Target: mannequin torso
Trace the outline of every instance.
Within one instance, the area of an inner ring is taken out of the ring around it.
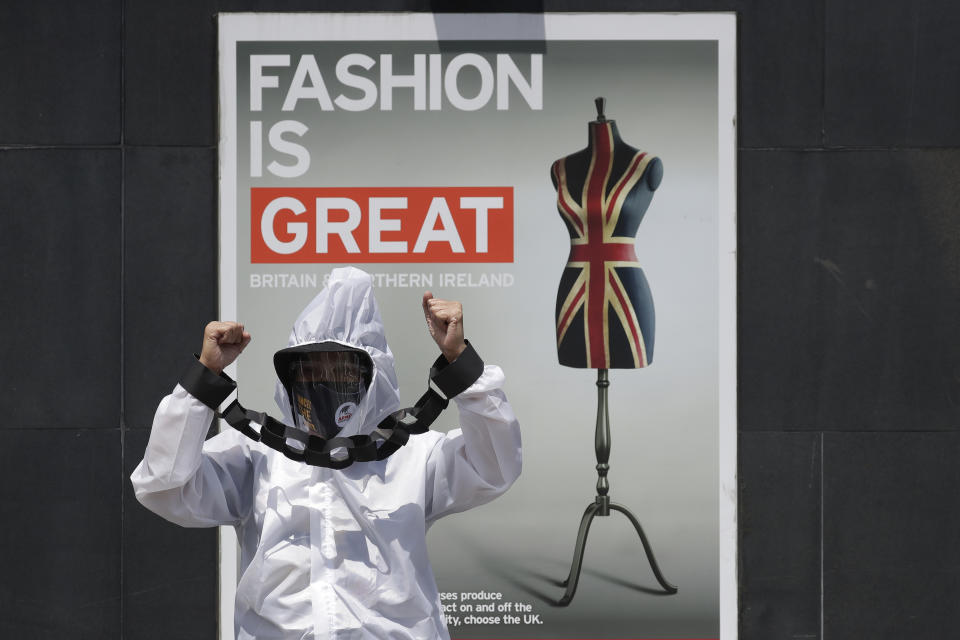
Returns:
[[[641,368],[652,362],[654,338],[654,307],[649,287],[634,251],[636,233],[662,177],[662,164],[659,159],[626,144],[620,139],[615,122],[601,116],[589,124],[589,144],[587,148],[554,162],[550,173],[558,196],[558,209],[571,238],[570,253],[559,286],[556,308],[558,356],[561,365],[582,368]]]

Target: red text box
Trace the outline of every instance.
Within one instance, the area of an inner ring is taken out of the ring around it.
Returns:
[[[353,187],[346,188],[251,188],[251,263],[505,263],[514,260],[513,187]]]

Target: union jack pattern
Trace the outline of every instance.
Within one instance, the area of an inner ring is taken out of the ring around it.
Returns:
[[[571,231],[571,249],[566,267],[580,270],[562,303],[558,300],[557,323],[557,342],[559,347],[570,330],[579,311],[584,308],[583,326],[587,368],[610,368],[611,362],[609,315],[612,310],[627,337],[634,368],[646,367],[649,362],[644,338],[637,315],[617,268],[640,268],[634,250],[635,237],[614,236],[624,202],[653,157],[642,151],[636,153],[621,176],[610,186],[613,159],[613,130],[608,123],[593,124],[594,142],[590,163],[579,202],[569,192],[564,158],[556,161],[552,167],[558,195],[558,209]]]

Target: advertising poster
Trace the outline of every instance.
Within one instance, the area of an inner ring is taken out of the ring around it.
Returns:
[[[406,407],[426,391],[428,368],[438,354],[425,326],[420,300],[424,291],[463,302],[465,334],[487,363],[500,365],[506,374],[505,390],[522,425],[524,469],[514,487],[492,503],[439,520],[428,532],[429,551],[452,638],[734,639],[736,632],[735,533],[735,17],[731,14],[600,14],[436,15],[422,14],[221,14],[220,24],[220,316],[243,322],[254,338],[233,369],[243,406],[275,414],[273,352],[285,346],[291,325],[334,267],[352,265],[371,273]],[[614,508],[592,519],[576,590],[561,607],[582,515],[598,496],[597,426],[599,377],[605,369],[609,424],[608,497],[641,523],[663,579],[658,581],[631,518]],[[237,546],[231,530],[221,531],[221,635],[231,639]],[[579,203],[593,197],[607,216],[633,216],[628,237],[593,234]],[[558,317],[564,339],[569,332],[587,362],[563,367],[558,357]],[[453,405],[433,425],[442,432],[458,426]],[[624,162],[620,144],[635,149]],[[648,195],[625,200],[636,187]]]

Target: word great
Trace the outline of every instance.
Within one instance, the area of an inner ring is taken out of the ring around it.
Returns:
[[[251,262],[256,263],[373,263],[396,262],[424,263],[439,262],[468,263],[513,262],[513,187],[369,187],[362,188],[251,188]]]

